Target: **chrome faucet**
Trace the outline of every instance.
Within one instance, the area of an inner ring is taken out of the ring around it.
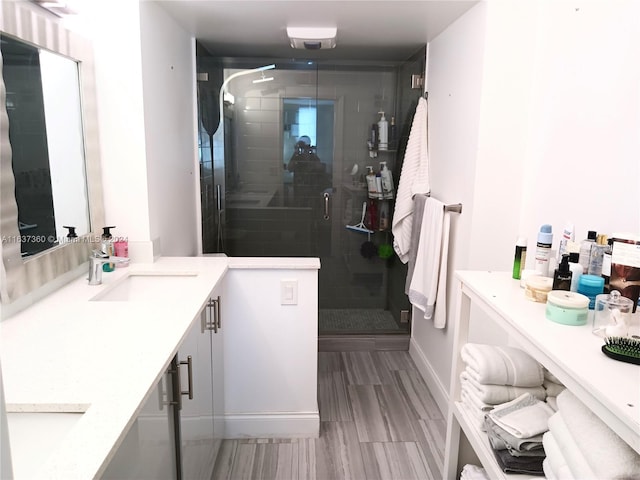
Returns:
[[[103,265],[107,263],[128,263],[130,259],[125,257],[110,256],[98,250],[93,250],[90,259],[90,264],[88,281],[89,285],[98,285],[102,284],[102,279]]]

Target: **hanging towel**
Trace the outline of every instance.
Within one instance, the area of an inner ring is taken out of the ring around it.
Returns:
[[[428,155],[427,119],[427,101],[421,97],[416,108],[404,157],[398,186],[394,213],[392,222],[393,246],[398,256],[403,263],[407,263],[409,251],[414,248],[411,244],[411,236],[414,208],[414,195],[419,194],[425,194],[430,192]]]
[[[527,353],[517,348],[505,346],[501,347],[475,343],[466,343],[461,350],[461,358],[467,365],[466,370],[473,379],[482,384],[507,385],[522,387],[532,387],[541,386],[543,382],[543,375],[542,366]]]
[[[568,390],[564,390],[557,398],[558,407],[564,421],[571,435],[598,479],[635,479],[640,478],[640,455],[636,452]]]
[[[409,301],[416,307],[424,312],[424,318],[428,320],[433,319],[435,328],[444,328],[446,323],[446,291],[450,214],[446,212],[443,203],[429,196],[425,205],[419,244],[417,249],[416,262],[409,290]]]
[[[414,219],[411,230],[410,245],[413,247],[409,250],[407,266],[407,274],[405,284],[405,294],[409,296],[410,287],[415,269],[416,259],[418,250],[422,225],[422,220],[424,216],[424,211],[428,195],[419,194],[414,196],[413,200],[414,204]]]

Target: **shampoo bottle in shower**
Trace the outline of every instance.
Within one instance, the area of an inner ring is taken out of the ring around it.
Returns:
[[[379,150],[388,150],[388,123],[386,119],[383,111],[380,111],[381,117],[378,123],[379,145]]]
[[[380,173],[382,185],[382,197],[385,199],[393,199],[393,192],[394,188],[393,183],[391,171],[387,167],[386,162],[380,162]]]
[[[373,166],[367,166],[368,172],[366,176],[367,187],[368,193],[369,198],[378,198],[376,183],[376,177],[373,171]]]

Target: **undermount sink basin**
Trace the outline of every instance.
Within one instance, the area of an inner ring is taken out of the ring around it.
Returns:
[[[61,443],[70,431],[82,417],[83,413],[35,412],[6,412],[9,437],[9,441],[14,478],[34,478],[38,470]]]
[[[113,286],[111,286],[90,299],[93,301],[155,301],[167,298],[172,298],[184,287],[188,288],[190,283],[194,283],[197,277],[197,273],[180,273],[176,274],[158,273],[133,273],[116,282]]]

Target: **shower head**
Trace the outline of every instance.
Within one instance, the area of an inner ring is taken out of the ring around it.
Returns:
[[[274,77],[265,77],[264,72],[262,72],[262,75],[260,79],[253,80],[253,82],[254,84],[266,82],[274,80]]]

